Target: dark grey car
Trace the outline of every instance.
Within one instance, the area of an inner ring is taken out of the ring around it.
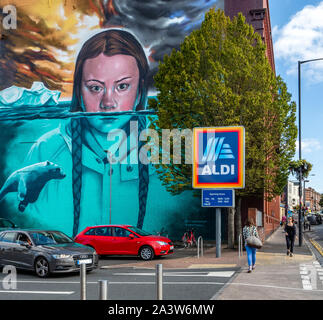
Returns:
[[[80,264],[84,263],[88,271],[92,270],[98,267],[98,256],[93,248],[78,244],[62,232],[56,231],[32,230],[16,230],[8,230],[0,232],[0,265],[12,265],[19,269],[23,269],[34,270],[39,277],[47,277],[50,273],[73,272],[79,271]]]

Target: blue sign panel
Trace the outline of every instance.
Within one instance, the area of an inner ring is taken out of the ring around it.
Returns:
[[[203,189],[202,192],[202,207],[233,207],[235,206],[234,199],[235,197],[234,190],[226,190],[212,189],[214,190],[207,189]]]
[[[193,188],[218,188],[223,189],[244,188],[244,127],[215,127],[213,128],[194,128],[194,150],[193,173]]]

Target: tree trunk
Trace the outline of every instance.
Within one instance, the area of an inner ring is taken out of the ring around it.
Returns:
[[[238,197],[237,199],[236,206],[235,221],[235,243],[238,244],[239,235],[242,233],[241,220],[241,197]]]
[[[233,249],[234,249],[235,231],[234,219],[235,217],[235,208],[229,208],[228,215],[228,248]]]

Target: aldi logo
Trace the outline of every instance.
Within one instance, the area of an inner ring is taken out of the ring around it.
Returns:
[[[202,128],[194,128],[193,173],[193,188],[244,188],[244,127],[240,126],[236,127],[224,127]]]

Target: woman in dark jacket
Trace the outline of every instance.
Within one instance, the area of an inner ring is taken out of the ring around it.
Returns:
[[[292,217],[289,217],[284,229],[286,237],[287,251],[287,256],[288,254],[291,258],[293,256],[294,240],[295,242],[296,232],[296,226]]]

